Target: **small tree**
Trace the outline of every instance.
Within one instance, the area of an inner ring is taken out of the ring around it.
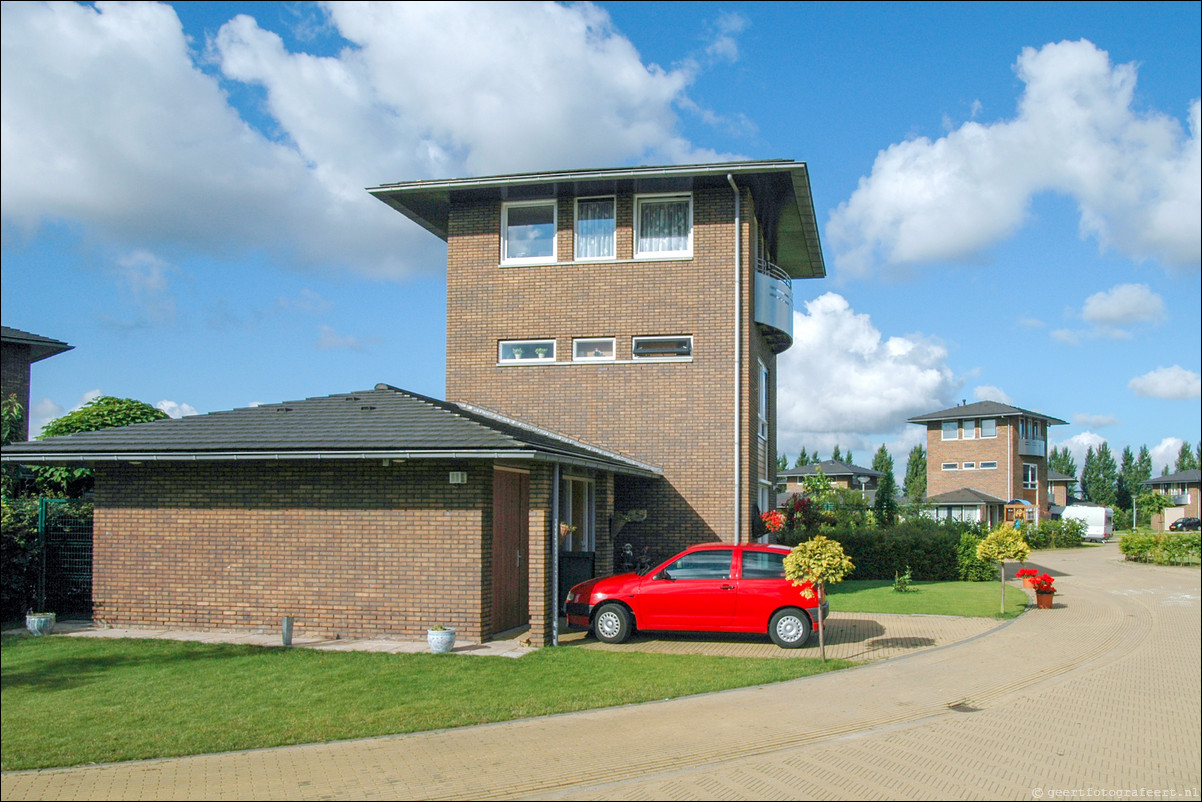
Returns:
[[[905,476],[903,482],[903,493],[911,503],[920,503],[925,496],[927,485],[927,458],[925,450],[920,444],[912,448],[908,457]]]
[[[102,396],[92,400],[82,407],[52,421],[44,427],[39,439],[93,431],[164,419],[169,415],[149,404],[132,399]],[[37,468],[39,490],[76,498],[91,489],[93,482],[92,469],[55,466]]]
[[[985,539],[977,545],[977,557],[984,562],[997,562],[1000,566],[1001,594],[1001,614],[1005,614],[1005,571],[1004,564],[1006,560],[1026,561],[1031,549],[1020,534],[1010,523],[1004,523],[994,528]]]
[[[813,589],[803,588],[802,595],[810,599],[816,588],[821,660],[825,662],[825,624],[822,611],[826,585],[840,583],[854,568],[854,564],[844,552],[840,542],[818,535],[795,547],[784,559],[786,575],[798,587],[808,582]]]

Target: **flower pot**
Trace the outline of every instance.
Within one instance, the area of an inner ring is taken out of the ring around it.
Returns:
[[[56,623],[56,613],[29,613],[26,617],[26,628],[32,635],[36,636],[47,635],[52,633]]]
[[[452,651],[456,636],[456,631],[452,627],[440,630],[430,629],[427,632],[427,640],[431,650],[434,653],[446,653]]]
[[[1052,609],[1053,605],[1054,593],[1036,593],[1037,605],[1039,609]]]
[[[1023,580],[1023,587],[1026,589],[1033,589],[1035,586],[1035,582],[1033,578],[1029,577],[1025,577]]]

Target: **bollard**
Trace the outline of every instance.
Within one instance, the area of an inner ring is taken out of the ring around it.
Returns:
[[[294,616],[284,616],[282,620],[282,641],[284,646],[292,646]]]

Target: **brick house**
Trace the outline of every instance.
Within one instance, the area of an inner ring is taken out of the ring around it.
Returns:
[[[778,472],[778,483],[783,483],[784,490],[778,494],[778,505],[786,501],[795,494],[804,492],[804,482],[806,477],[815,475],[819,469],[827,479],[832,488],[859,490],[863,492],[868,503],[873,502],[881,473],[871,469],[835,460],[824,460],[817,464],[811,464]]]
[[[295,615],[297,629],[344,635],[415,634],[433,622],[454,623],[469,640],[527,625],[533,644],[555,643],[559,598],[572,580],[613,572],[616,537],[665,558],[682,546],[708,540],[747,541],[755,514],[774,503],[776,355],[792,344],[792,280],[825,275],[805,164],[785,160],[530,174],[390,184],[369,191],[447,242],[447,402],[423,398],[381,385],[374,391],[127,427],[31,444],[4,460],[90,464],[97,467],[94,588],[95,616],[106,621],[217,628],[274,628],[282,615]],[[481,429],[516,443],[505,448],[478,440]],[[385,408],[392,410],[387,428],[367,426]]]
[[[26,332],[3,325],[0,329],[0,397],[8,398],[10,394],[16,396],[24,413],[20,435],[15,439],[28,440],[31,370],[31,364],[72,349],[71,345],[57,340]]]
[[[992,526],[1004,521],[1022,520],[1033,523],[1049,516],[1053,501],[1049,492],[1047,460],[1048,426],[1066,424],[1064,420],[993,401],[982,401],[913,417],[908,421],[927,427],[927,503],[933,506],[936,516],[972,521],[983,521]]]
[[[1202,496],[1202,470],[1192,469],[1147,480],[1141,483],[1156,493],[1168,496],[1171,504],[1162,511],[1152,516],[1151,528],[1167,531],[1169,526],[1178,519],[1187,517],[1200,518],[1200,496]]]

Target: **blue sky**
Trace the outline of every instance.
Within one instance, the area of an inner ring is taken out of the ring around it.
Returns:
[[[367,195],[363,188],[396,181],[540,170],[789,157],[809,164],[829,278],[796,285],[795,346],[781,358],[779,447],[792,458],[803,447],[827,457],[836,444],[863,465],[886,442],[900,468],[923,432],[905,418],[967,401],[998,400],[1070,421],[1052,429],[1051,443],[1073,449],[1080,466],[1087,446],[1150,447],[1158,470],[1200,434],[1200,110],[1202,41],[1199,3],[861,3],[347,4],[196,2],[173,5],[3,4],[2,312],[5,325],[71,342],[76,349],[33,366],[32,428],[100,394],[139,398],[177,415],[368,388],[381,381],[441,398],[444,390],[444,244]]]

